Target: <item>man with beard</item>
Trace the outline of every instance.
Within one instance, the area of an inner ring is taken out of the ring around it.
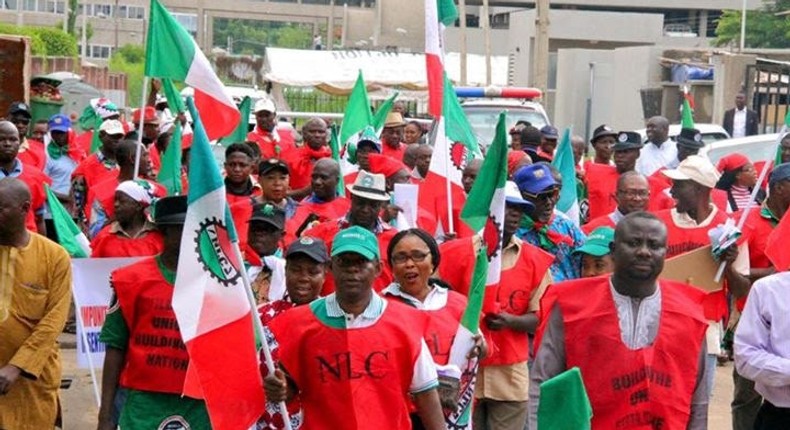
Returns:
[[[613,274],[552,285],[541,301],[541,318],[536,340],[537,350],[530,378],[530,428],[537,428],[537,413],[540,401],[540,384],[572,367],[579,367],[592,407],[592,430],[605,430],[628,427],[703,430],[707,428],[707,399],[703,381],[705,349],[703,345],[706,324],[699,306],[703,293],[685,284],[657,279],[663,268],[667,247],[667,230],[664,224],[652,214],[637,211],[628,215],[618,224],[611,249],[614,265]]]
[[[276,109],[274,102],[268,98],[262,98],[255,103],[254,108],[254,112],[256,120],[256,125],[253,131],[249,132],[247,136],[247,141],[255,142],[260,149],[261,159],[266,159],[274,157],[282,157],[287,153],[294,148],[293,136],[289,133],[285,133],[281,136],[276,129],[277,120]]]
[[[426,430],[443,430],[445,425],[437,390],[438,383],[436,369],[428,347],[423,338],[427,322],[420,312],[405,305],[386,301],[373,291],[373,284],[382,269],[379,244],[375,235],[369,230],[360,226],[352,226],[338,232],[333,241],[331,256],[331,270],[338,283],[336,292],[309,304],[289,310],[269,323],[269,329],[279,346],[280,368],[263,380],[267,400],[278,402],[291,399],[298,394],[302,403],[304,429],[378,429],[408,430],[413,427],[409,415],[408,399],[410,395]],[[367,178],[368,172],[360,172],[360,177]],[[375,185],[384,184],[383,176]]]
[[[585,236],[579,228],[565,215],[554,210],[559,198],[561,183],[556,180],[550,165],[541,162],[524,167],[515,173],[514,178],[523,198],[531,203],[535,207],[532,211],[525,213],[520,227],[516,233],[517,237],[553,255],[555,259],[551,267],[551,276],[556,282],[580,278],[581,257],[573,254],[574,250],[583,244]]]
[[[301,199],[310,194],[311,188],[311,176],[314,165],[318,159],[331,158],[331,150],[328,146],[327,141],[327,126],[323,119],[317,118],[311,118],[302,126],[302,134],[304,141],[302,146],[291,151],[288,155],[285,161],[288,163],[291,174],[290,185],[291,190],[288,194],[295,199]]]

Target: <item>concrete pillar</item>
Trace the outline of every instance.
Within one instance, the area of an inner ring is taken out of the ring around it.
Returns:
[[[334,12],[335,6],[334,8],[334,1],[331,7],[331,11],[327,19],[327,24],[326,47],[327,50],[332,50],[334,45],[334,33],[335,21]]]
[[[717,124],[721,124],[723,119],[724,111],[728,109],[734,105],[734,99],[736,94],[744,84],[746,77],[746,66],[756,64],[756,55],[736,54],[738,55],[714,55],[713,58],[715,81],[714,79],[712,122]]]
[[[199,0],[197,3],[196,20],[197,20],[196,41],[200,48],[204,48],[205,44],[205,25],[206,21],[205,14],[205,10],[203,7],[203,1]]]
[[[708,10],[701,10],[699,14],[699,24],[698,37],[705,38],[708,31]]]

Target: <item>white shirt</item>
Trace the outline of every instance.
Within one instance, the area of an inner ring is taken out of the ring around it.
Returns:
[[[732,136],[733,138],[742,137],[746,137],[746,124],[747,110],[745,106],[742,110],[738,110],[737,108],[734,110]]]
[[[661,309],[661,290],[657,287],[655,292],[649,296],[640,299],[620,294],[615,289],[610,278],[609,284],[617,312],[622,341],[630,350],[637,350],[651,345],[657,336]]]
[[[734,340],[736,368],[742,376],[755,381],[755,390],[777,407],[790,408],[790,335],[790,272],[784,272],[758,280],[752,285],[745,308],[739,321]]]
[[[380,293],[383,295],[390,295],[398,297],[417,309],[425,311],[439,310],[444,308],[446,306],[449,294],[448,289],[440,287],[432,287],[430,291],[422,301],[403,291],[398,283],[392,283]]]
[[[281,300],[285,297],[286,290],[285,285],[285,260],[279,257],[273,256],[264,256],[262,259],[264,265],[270,269],[272,273],[267,299],[270,302]],[[263,269],[263,266],[250,266],[247,270],[248,275],[250,280],[255,280]]]
[[[677,158],[678,154],[676,143],[669,139],[660,145],[660,147],[651,142],[649,142],[642,147],[639,157],[636,162],[635,169],[638,172],[648,177],[658,170],[663,167],[670,169],[677,167],[679,162]]]

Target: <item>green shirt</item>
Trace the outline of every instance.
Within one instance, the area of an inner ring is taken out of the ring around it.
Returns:
[[[127,430],[180,429],[185,428],[192,430],[210,430],[211,426],[207,410],[204,401],[173,394],[160,393],[128,389],[128,393],[122,407],[119,424],[122,429]],[[130,334],[129,326],[125,320],[117,302],[117,298],[113,296],[112,302],[108,310],[100,335],[100,340],[109,347],[122,350],[127,350]],[[176,274],[164,267],[158,255],[156,259],[162,279],[163,287],[172,289]]]

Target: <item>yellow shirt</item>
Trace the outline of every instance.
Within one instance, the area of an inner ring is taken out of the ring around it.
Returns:
[[[62,332],[70,308],[72,275],[69,256],[63,248],[42,236],[30,232],[30,241],[26,246],[19,248],[0,246],[0,367],[11,364],[23,370],[7,394],[0,397],[0,428],[7,430],[33,430],[53,428],[58,412],[58,394],[61,376],[60,352],[57,342],[58,335]]]

